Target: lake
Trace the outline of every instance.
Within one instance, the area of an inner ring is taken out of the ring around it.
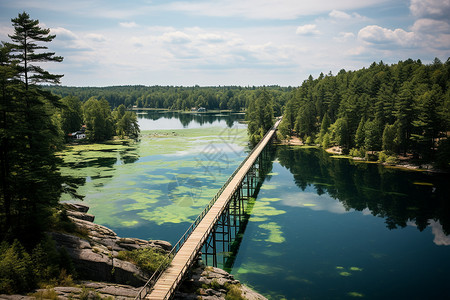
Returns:
[[[450,275],[450,227],[449,176],[401,170],[334,158],[320,149],[279,146],[273,147],[267,162],[271,168],[262,185],[253,207],[243,238],[229,270],[238,279],[271,299],[349,299],[353,298],[374,299],[444,299],[450,296],[447,286]],[[80,190],[98,223],[112,228],[119,236],[169,240],[174,244],[248,153],[245,125],[241,124],[243,114],[184,114],[161,112],[142,112],[138,114],[142,132],[141,141],[133,144],[78,146],[65,153],[65,173],[85,177],[87,182]]]

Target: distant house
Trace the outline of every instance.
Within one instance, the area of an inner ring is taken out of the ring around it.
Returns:
[[[82,125],[81,129],[78,131],[71,133],[70,133],[67,135],[71,137],[75,140],[78,140],[86,138],[86,132],[85,134],[86,129],[86,125]]]
[[[206,112],[206,108],[202,107],[200,107],[200,109],[199,107],[197,111],[200,112]]]

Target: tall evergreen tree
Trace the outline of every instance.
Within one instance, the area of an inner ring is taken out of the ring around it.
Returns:
[[[49,34],[49,29],[43,29],[39,27],[39,21],[30,19],[29,15],[24,12],[11,20],[14,28],[14,34],[9,36],[13,43],[6,43],[2,48],[2,80],[3,88],[1,112],[2,116],[1,129],[1,143],[2,147],[1,164],[1,177],[0,210],[0,240],[9,240],[17,238],[29,245],[35,242],[45,227],[52,208],[56,205],[62,192],[67,191],[75,195],[74,189],[75,183],[68,178],[62,177],[58,170],[59,161],[55,156],[55,142],[61,139],[57,125],[51,117],[52,112],[51,107],[60,106],[58,98],[40,88],[36,83],[58,83],[62,75],[51,74],[40,67],[37,63],[54,61],[58,62],[63,59],[50,52],[35,52],[48,48],[38,43],[52,41],[55,36]]]
[[[248,107],[247,114],[247,118],[249,121],[248,127],[248,131],[250,138],[251,143],[255,144],[261,140],[264,135],[274,124],[273,119],[273,100],[271,96],[267,91],[268,90],[263,89],[256,98],[251,100]]]

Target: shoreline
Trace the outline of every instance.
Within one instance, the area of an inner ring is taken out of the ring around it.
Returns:
[[[6,299],[10,300],[17,299],[25,300],[54,298],[61,299],[77,299],[87,297],[91,299],[112,299],[130,300],[134,299],[152,274],[146,273],[135,264],[118,258],[118,252],[123,251],[129,251],[147,248],[157,249],[163,253],[169,253],[172,246],[169,242],[158,240],[144,240],[136,238],[126,238],[120,237],[113,231],[105,226],[94,223],[95,216],[88,213],[89,207],[78,203],[60,203],[67,212],[67,216],[80,231],[86,233],[81,237],[75,233],[71,234],[64,232],[51,231],[47,233],[54,241],[57,249],[65,248],[76,268],[79,278],[68,286],[49,286],[37,289],[25,295],[12,295],[0,294],[0,299]],[[190,267],[189,275],[184,278],[173,299],[206,299],[225,300],[229,294],[239,293],[244,299],[257,300],[266,300],[268,299],[236,280],[234,276],[223,270],[204,265],[200,260]]]
[[[295,146],[305,148],[310,148],[321,149],[330,154],[332,158],[343,159],[347,159],[355,161],[360,163],[375,164],[381,165],[387,168],[397,169],[407,171],[426,172],[440,174],[450,174],[450,172],[443,170],[434,168],[431,164],[417,165],[411,163],[411,159],[404,157],[399,158],[400,163],[394,164],[389,164],[384,162],[374,161],[368,161],[364,158],[360,157],[355,157],[348,155],[342,153],[342,149],[336,146],[325,149],[320,146],[314,145],[306,145],[297,137],[292,136],[291,139],[282,141],[279,143],[282,145]],[[421,167],[426,165],[426,168]]]

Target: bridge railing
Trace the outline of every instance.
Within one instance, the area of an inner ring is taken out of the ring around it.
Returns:
[[[198,216],[178,241],[172,248],[170,252],[156,270],[139,292],[135,299],[142,299],[151,292],[154,285],[162,275],[167,265],[168,266],[171,259],[179,250],[184,244],[194,230],[215,203],[230,182],[259,146],[270,133],[275,129],[276,129],[276,122],[258,143],[229,177],[225,183],[219,190],[204,209]],[[191,263],[202,246],[201,244],[195,250],[188,259]],[[174,290],[178,282],[182,279],[180,274],[170,290]],[[211,227],[214,226],[218,218],[216,217],[206,232],[210,232]],[[189,267],[188,265],[183,267],[183,271]],[[233,195],[238,186],[236,186],[232,194]],[[203,235],[202,240],[206,237]],[[184,275],[184,272],[179,273]]]

